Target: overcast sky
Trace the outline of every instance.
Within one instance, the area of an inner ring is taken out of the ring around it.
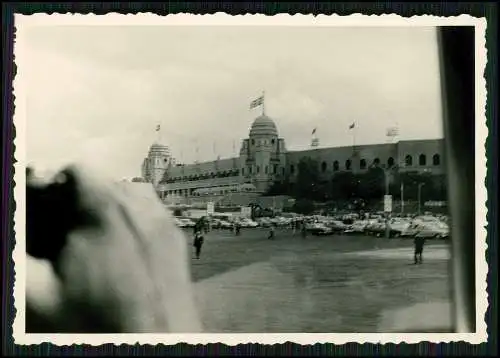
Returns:
[[[211,160],[218,154],[225,158],[232,155],[234,141],[238,150],[242,138],[246,138],[252,121],[260,113],[259,109],[249,110],[249,103],[266,90],[266,114],[273,118],[289,150],[305,149],[310,144],[312,128],[316,127],[321,146],[352,145],[353,137],[347,126],[356,121],[356,144],[385,143],[387,127],[399,125],[401,139],[442,138],[441,107],[436,36],[434,28],[248,27],[149,27],[45,26],[30,29],[24,41],[31,61],[25,70],[28,91],[26,100],[27,118],[27,162],[46,168],[53,168],[73,158],[87,157],[116,178],[139,176],[143,158],[156,137],[155,126],[161,123],[161,141],[168,145],[178,161]]]

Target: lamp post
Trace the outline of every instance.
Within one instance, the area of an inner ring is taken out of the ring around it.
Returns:
[[[385,194],[384,198],[389,195],[389,170],[391,169],[385,168],[383,170],[384,174],[385,190]],[[385,236],[388,240],[390,238],[390,234],[389,217],[389,211],[386,211],[385,216]]]
[[[421,190],[422,186],[426,185],[424,184],[426,183],[419,183],[418,186],[418,215],[422,214],[421,213]]]
[[[384,201],[384,207],[385,205],[385,199],[389,194],[390,190],[389,189],[389,175],[390,171],[395,169],[397,167],[396,166],[389,168],[381,168],[377,166],[372,166],[372,168],[378,168],[382,169],[384,176],[384,184],[385,188]],[[385,214],[385,236],[386,238],[390,238],[390,232],[389,219],[390,211],[392,211],[391,207],[390,210],[386,211]],[[385,212],[385,207],[384,210]]]

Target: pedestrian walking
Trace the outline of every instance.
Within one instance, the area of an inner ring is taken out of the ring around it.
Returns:
[[[195,249],[195,253],[196,259],[199,259],[201,254],[201,250],[204,242],[204,238],[201,232],[202,231],[197,231],[195,235],[194,241],[193,245]]]
[[[301,230],[302,238],[306,238],[306,234],[307,234],[306,230],[306,226],[305,222],[302,222],[301,226]]]
[[[273,240],[275,238],[274,225],[271,225],[270,228],[268,239],[271,240]]]
[[[415,249],[414,256],[414,263],[417,264],[422,264],[423,258],[422,260],[422,255],[425,242],[425,239],[426,238],[417,236],[414,240]]]

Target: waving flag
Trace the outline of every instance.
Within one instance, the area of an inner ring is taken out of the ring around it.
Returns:
[[[160,127],[159,123],[156,127],[156,130],[157,132],[160,131]]]
[[[250,105],[250,109],[252,109],[261,105],[263,105],[264,101],[264,96],[260,96],[260,97],[252,101]]]
[[[317,128],[314,128],[312,132],[312,134],[313,136],[316,132]]]
[[[349,129],[354,129],[355,127],[355,122],[353,122],[349,127]]]
[[[399,131],[397,127],[390,127],[392,128],[388,128],[386,134],[389,137],[394,137],[398,136],[399,132]]]

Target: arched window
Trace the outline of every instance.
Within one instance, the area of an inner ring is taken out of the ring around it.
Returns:
[[[245,171],[243,167],[241,170],[241,175],[244,175],[245,173]]]
[[[273,169],[273,174],[277,174],[278,172],[278,165],[276,164],[274,164]]]
[[[387,161],[387,166],[390,168],[394,166],[394,159],[393,157],[389,157]]]
[[[266,164],[265,169],[265,174],[268,174],[268,167]]]
[[[275,139],[272,139],[271,142],[273,146],[275,143]]]
[[[257,166],[256,168],[256,172],[259,173],[260,171],[260,166]]]
[[[419,159],[419,165],[421,166],[425,166],[426,164],[426,155],[424,154],[420,154]]]
[[[321,171],[324,172],[325,172],[327,168],[327,164],[326,162],[322,162],[321,167]]]
[[[366,169],[366,161],[365,159],[361,159],[360,162],[360,169]]]
[[[282,167],[282,174],[284,177],[285,173],[285,169],[286,168]]]
[[[378,166],[380,163],[380,159],[379,158],[375,158],[373,162],[374,165]]]
[[[434,154],[433,157],[433,165],[436,166],[440,165],[440,155],[438,154]]]
[[[333,162],[333,169],[334,171],[338,171],[339,169],[339,163],[337,160]]]
[[[249,174],[252,174],[252,166],[251,166],[247,169],[249,170]]]
[[[251,141],[252,146],[253,145],[255,145],[255,141],[253,138]]]
[[[352,160],[347,159],[349,160],[346,160],[345,165],[345,169],[347,170],[351,170],[351,164],[352,166],[351,161]]]
[[[295,168],[293,164],[290,166],[290,173],[293,175],[295,171]]]
[[[412,166],[413,164],[413,160],[411,155],[406,155],[405,160],[406,167],[407,166]]]

